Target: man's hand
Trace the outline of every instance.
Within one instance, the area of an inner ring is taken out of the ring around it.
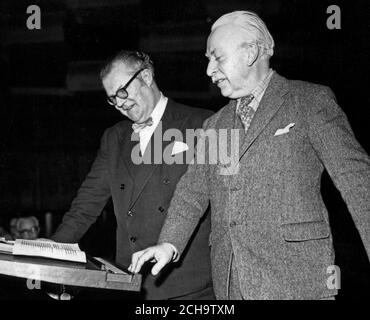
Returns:
[[[157,275],[162,269],[166,265],[173,260],[175,252],[174,246],[168,243],[162,243],[162,244],[147,248],[147,249],[137,252],[132,255],[132,260],[131,264],[128,269],[130,272],[137,273],[141,270],[142,265],[147,261],[156,262],[151,271],[152,275]]]

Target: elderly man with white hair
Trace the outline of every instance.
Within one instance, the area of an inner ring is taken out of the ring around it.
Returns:
[[[220,89],[222,95],[231,101],[216,114],[205,121],[204,130],[213,129],[219,137],[226,130],[229,134],[228,139],[219,139],[218,147],[239,152],[236,165],[230,162],[230,174],[225,174],[227,168],[222,161],[202,164],[196,161],[189,168],[178,184],[159,238],[158,245],[133,254],[130,270],[137,272],[146,261],[156,261],[151,273],[156,274],[168,263],[179,259],[189,238],[210,201],[212,213],[212,228],[210,237],[212,272],[215,294],[218,299],[333,299],[340,285],[334,264],[334,254],[328,214],[320,193],[320,184],[322,173],[326,169],[345,201],[361,236],[368,255],[370,256],[370,159],[356,140],[346,117],[337,104],[334,96],[329,88],[307,82],[287,80],[269,67],[269,60],[274,51],[274,41],[263,21],[254,12],[238,11],[223,16],[214,23],[208,39],[206,55],[209,60],[207,74]],[[234,142],[232,133],[238,130],[238,149],[231,148]],[[210,156],[211,150],[205,148],[206,156]]]

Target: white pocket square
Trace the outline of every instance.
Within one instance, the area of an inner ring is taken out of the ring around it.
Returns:
[[[278,136],[289,132],[290,128],[294,127],[295,125],[295,123],[291,123],[289,124],[285,127],[277,130],[274,135],[274,136]]]
[[[175,141],[173,147],[171,155],[174,155],[185,151],[189,149],[188,145],[185,143],[179,141]]]

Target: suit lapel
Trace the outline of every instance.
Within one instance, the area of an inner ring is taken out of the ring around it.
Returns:
[[[137,170],[131,175],[135,177],[134,189],[131,202],[131,208],[136,203],[155,170],[161,166],[163,162],[163,150],[173,141],[163,141],[163,135],[166,130],[172,128],[179,128],[183,119],[177,120],[174,119],[174,113],[171,107],[173,102],[169,99],[164,113],[160,122],[154,132],[149,142],[144,154],[144,159],[149,160],[139,165],[133,164],[131,158],[129,164],[131,171]],[[135,142],[131,144],[131,148],[139,142]],[[126,157],[126,161],[128,161],[127,156]]]
[[[236,100],[232,100],[222,111],[217,122],[216,127],[218,139],[217,151],[218,163],[220,167],[220,174],[227,176],[233,175],[235,168],[236,162],[235,164],[234,154],[236,150],[239,151],[240,145],[243,142],[245,134],[244,135],[244,130],[240,121],[236,116]],[[239,157],[235,160],[238,161]],[[232,156],[232,160],[230,159]]]
[[[135,145],[139,143],[139,141],[134,141],[131,137],[133,131],[132,130],[131,126],[128,122],[126,126],[123,130],[121,134],[121,140],[120,157],[123,161],[121,162],[123,163],[128,174],[132,181],[134,181],[133,171],[133,167],[134,165],[131,159],[131,152]]]
[[[245,136],[244,143],[240,144],[240,149],[239,154],[240,160],[248,150],[252,144],[265,128],[282,105],[284,101],[284,97],[288,92],[288,86],[285,79],[275,73],[272,77],[268,86],[265,92],[249,128]]]
[[[217,118],[217,123],[216,125],[217,129],[232,129],[234,124],[234,117],[236,105],[236,100],[231,100],[223,109],[218,119]]]

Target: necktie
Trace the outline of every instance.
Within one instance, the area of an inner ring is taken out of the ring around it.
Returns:
[[[255,112],[253,108],[250,105],[250,104],[254,98],[255,97],[251,94],[247,96],[242,98],[241,99],[239,106],[237,110],[237,114],[238,114],[244,126],[245,130],[246,131],[247,131],[249,127]]]
[[[152,126],[153,124],[152,116],[151,118],[150,116],[147,120],[141,123],[134,123],[132,124],[132,128],[135,133],[139,133],[141,130],[147,126]]]

